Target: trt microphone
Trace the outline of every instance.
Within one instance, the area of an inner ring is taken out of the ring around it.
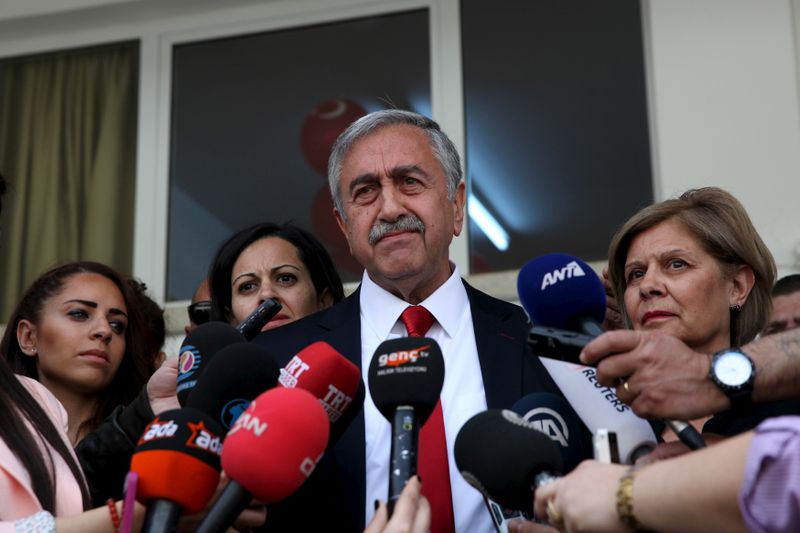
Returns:
[[[282,305],[276,299],[270,298],[263,302],[247,317],[236,327],[239,330],[248,342],[257,336],[265,325],[282,309]]]
[[[205,371],[190,394],[186,405],[197,409],[209,415],[227,431],[238,417],[248,406],[252,400],[266,390],[276,386],[279,373],[279,369],[273,357],[261,346],[245,342],[240,342],[222,348],[208,365]]]
[[[563,472],[569,472],[583,460],[591,455],[592,446],[588,431],[575,411],[565,399],[553,393],[539,392],[530,394],[520,399],[512,406],[512,410],[533,427],[548,436],[557,444],[562,458]]]
[[[329,448],[335,444],[363,406],[365,391],[359,368],[324,341],[318,341],[308,346],[295,355],[280,372],[279,383],[288,388],[300,388],[308,391],[318,398],[329,417],[331,425],[331,433],[329,441]]]
[[[507,508],[524,512],[532,516],[533,491],[537,487],[548,482],[563,471],[561,454],[555,442],[510,410],[490,409],[474,416],[463,425],[455,441],[454,454],[457,466],[465,480],[488,498]]]
[[[407,337],[385,341],[378,346],[369,367],[368,382],[371,396],[376,407],[392,426],[392,437],[390,457],[388,508],[390,514],[406,483],[417,472],[418,439],[419,429],[431,415],[439,399],[444,379],[444,363],[440,348],[435,340],[425,337]]]
[[[210,417],[190,407],[162,412],[144,430],[131,461],[131,470],[138,475],[137,500],[147,507],[142,531],[151,533],[163,533],[175,531],[181,513],[192,514],[201,512],[216,490],[220,475],[220,460],[222,431]]]
[[[178,366],[178,372],[176,392],[181,407],[185,405],[190,392],[195,386],[200,376],[216,352],[228,345],[246,340],[242,334],[230,325],[220,322],[208,322],[198,326],[188,334],[181,345]]]
[[[278,387],[265,392],[256,398],[234,424],[226,437],[222,454],[222,467],[231,479],[198,528],[198,533],[224,532],[254,497],[267,504],[282,500],[297,490],[312,472],[327,446],[329,431],[328,417],[317,398],[305,390]]]
[[[523,266],[518,277],[518,289],[521,302],[534,325],[571,330],[592,337],[600,336],[604,331],[601,325],[605,315],[606,299],[605,289],[602,282],[589,265],[577,258],[564,254],[546,254],[530,261]],[[698,449],[706,446],[702,436],[688,423],[681,421],[666,421],[669,426],[676,432],[681,441],[692,449]],[[551,367],[545,364],[549,372]]]

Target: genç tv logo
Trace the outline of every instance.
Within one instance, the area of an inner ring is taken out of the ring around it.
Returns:
[[[409,350],[403,350],[379,355],[378,360],[378,368],[393,367],[398,367],[410,363],[416,363],[420,358],[428,358],[430,345],[426,345],[421,347]]]

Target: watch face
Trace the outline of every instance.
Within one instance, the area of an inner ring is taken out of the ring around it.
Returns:
[[[738,352],[732,351],[721,354],[716,360],[714,367],[714,372],[718,380],[729,387],[737,387],[747,383],[751,376],[753,371],[751,362],[746,356]]]

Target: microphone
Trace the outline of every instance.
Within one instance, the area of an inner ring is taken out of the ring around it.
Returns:
[[[131,461],[131,471],[138,473],[137,501],[147,506],[142,532],[157,533],[175,531],[181,513],[194,514],[202,510],[215,492],[219,481],[222,431],[210,417],[194,409],[184,408],[162,412],[144,430]]]
[[[276,299],[270,298],[263,302],[247,317],[237,326],[238,331],[241,332],[245,339],[249,341],[256,337],[261,331],[264,326],[282,309],[282,305]]]
[[[329,418],[331,426],[329,448],[335,444],[360,410],[364,402],[365,390],[359,368],[324,341],[318,341],[301,350],[280,371],[279,383],[286,388],[300,388],[308,391],[318,398]]]
[[[284,499],[295,491],[311,474],[327,446],[329,434],[328,417],[317,398],[305,390],[278,387],[267,391],[256,398],[234,424],[225,439],[221,462],[224,470],[231,479],[198,528],[197,533],[208,533],[225,531],[254,497],[262,502],[269,504]]]
[[[242,334],[231,326],[222,322],[208,322],[198,326],[188,334],[181,345],[178,366],[178,372],[176,392],[180,405],[185,407],[190,391],[195,387],[198,379],[211,359],[220,349],[233,343],[242,342],[246,340]]]
[[[240,341],[220,349],[211,362],[207,364],[206,370],[189,396],[186,405],[202,411],[210,416],[227,431],[255,397],[277,384],[279,369],[274,359],[262,346]]]
[[[562,458],[563,472],[569,472],[574,468],[585,458],[591,455],[591,443],[584,438],[586,434],[583,430],[584,425],[573,408],[564,398],[552,393],[540,392],[527,395],[516,402],[511,409],[534,428],[546,435],[556,443]]]
[[[534,325],[578,332],[591,338],[601,335],[604,331],[601,325],[605,315],[606,299],[605,290],[602,282],[589,265],[579,259],[566,254],[555,253],[541,256],[526,263],[520,271],[517,282],[520,301]],[[567,387],[562,386],[566,381],[571,381],[553,360],[541,360],[577,412],[582,413],[581,409]],[[681,431],[677,433],[682,442],[693,450],[706,446],[699,433],[690,424],[678,421]],[[619,402],[613,390],[596,383],[593,369],[587,369],[586,377],[593,381],[607,401]],[[620,452],[623,457],[622,432],[614,426],[599,426],[615,430],[620,441]],[[582,415],[582,419],[593,433],[597,428]],[[584,415],[592,416],[589,412],[583,411]]]
[[[371,397],[378,410],[392,424],[392,436],[390,456],[389,489],[387,504],[390,517],[395,503],[407,482],[417,472],[418,439],[419,429],[431,415],[439,399],[444,379],[444,363],[440,348],[435,340],[424,337],[407,337],[385,341],[378,346],[372,358],[368,372],[368,380]]]
[[[490,409],[474,416],[463,425],[455,441],[454,454],[457,467],[466,481],[482,493],[485,497],[498,503],[506,508],[524,512],[533,517],[533,492],[535,488],[549,482],[563,472],[562,456],[557,444],[511,410]]]

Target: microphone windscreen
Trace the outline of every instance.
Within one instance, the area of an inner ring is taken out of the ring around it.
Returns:
[[[327,446],[329,434],[329,420],[318,399],[305,390],[278,387],[259,395],[236,421],[225,439],[222,457],[222,466],[228,476],[240,484],[257,499],[267,504],[282,500],[294,492],[312,472]]]
[[[524,265],[518,274],[517,287],[521,303],[533,324],[576,331],[581,331],[575,325],[575,321],[586,317],[600,323],[604,321],[606,306],[606,296],[603,283],[588,264],[577,258],[566,254],[552,253],[535,258]]]
[[[382,342],[377,348],[371,361],[368,373],[368,381],[371,396],[375,405],[387,420],[391,420],[395,409],[401,405],[408,405],[414,408],[420,427],[427,420],[438,402],[444,379],[444,363],[441,350],[435,340],[424,337],[403,337]]]
[[[204,372],[187,400],[187,405],[210,415],[226,430],[230,428],[236,419],[247,407],[251,401],[264,391],[276,386],[279,374],[279,368],[273,357],[261,346],[245,342],[241,342],[229,345],[219,350]]]
[[[457,466],[465,480],[489,498],[509,509],[524,511],[532,515],[532,501],[536,475],[543,472],[562,473],[562,459],[557,445],[547,436],[509,410],[490,409],[474,416],[463,425],[455,440],[454,453]]]
[[[144,430],[131,461],[131,471],[138,473],[137,500],[143,504],[155,499],[169,500],[179,505],[186,514],[198,513],[204,508],[216,490],[220,475],[220,456],[223,433],[216,423],[208,416],[190,407],[162,412]]]
[[[335,443],[354,418],[363,405],[364,397],[364,387],[359,368],[324,341],[318,341],[308,346],[295,355],[280,371],[279,383],[288,388],[300,388],[310,392],[319,399],[330,420],[331,430],[329,445]]]
[[[527,395],[519,400],[512,406],[512,410],[532,426],[549,437],[556,443],[561,454],[564,472],[569,472],[585,458],[591,455],[590,441],[583,437],[588,434],[584,431],[584,426],[576,412],[565,399],[553,393],[540,392]]]
[[[245,342],[245,337],[235,328],[223,322],[208,322],[198,326],[187,335],[181,346],[179,355],[177,385],[176,389],[179,402],[182,407],[186,404],[189,394],[211,359],[221,348],[237,342]]]

